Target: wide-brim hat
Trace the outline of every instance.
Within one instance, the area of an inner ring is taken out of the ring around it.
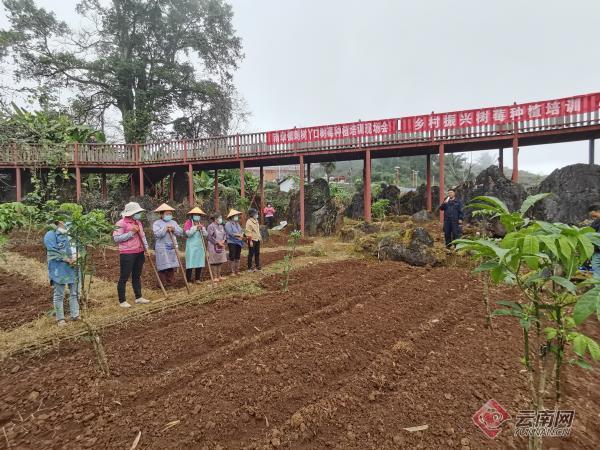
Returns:
[[[187,213],[188,215],[191,214],[197,214],[206,215],[206,214],[203,210],[198,207],[195,207]]]
[[[166,203],[164,203],[154,210],[156,211],[154,212],[158,212],[175,211],[175,209],[170,206]]]
[[[145,211],[137,202],[130,202],[125,205],[124,209],[121,213],[122,218],[123,217],[128,217],[132,216],[137,213]]]
[[[239,215],[243,214],[239,211],[234,209],[230,209],[229,214],[228,212],[227,218],[229,218],[233,216]]]

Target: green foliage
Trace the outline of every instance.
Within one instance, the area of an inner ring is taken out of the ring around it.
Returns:
[[[593,360],[600,359],[598,345],[593,339],[582,334],[577,328],[590,316],[595,313],[600,319],[600,286],[585,290],[600,281],[595,279],[582,281],[576,277],[578,268],[594,254],[594,245],[600,245],[600,234],[588,227],[581,228],[560,223],[549,223],[525,217],[530,208],[549,194],[539,194],[526,198],[519,211],[511,212],[499,199],[492,197],[475,197],[469,207],[477,211],[483,211],[486,216],[498,219],[504,226],[507,232],[503,239],[462,239],[455,241],[457,250],[465,251],[481,261],[475,272],[488,272],[493,282],[514,285],[524,294],[521,300],[497,302],[505,308],[497,309],[493,314],[516,317],[524,332],[524,361],[535,396],[532,400],[536,409],[541,408],[544,389],[546,360],[553,354],[555,367],[555,389],[557,404],[560,399],[560,369],[569,348],[574,352],[571,362],[588,367],[587,357]],[[533,370],[532,358],[540,358],[542,370]],[[531,339],[537,339],[537,346],[531,344]],[[534,351],[536,347],[545,349],[538,353]],[[537,376],[539,383],[533,381]]]
[[[0,204],[0,234],[5,235],[16,229],[21,228],[27,225],[31,222],[31,218],[35,213],[35,207],[25,205],[19,202],[12,202],[10,203],[4,203]]]
[[[294,256],[296,248],[301,238],[301,231],[296,230],[291,232],[288,239],[288,251],[284,258],[283,265],[284,266],[283,273],[284,277],[282,283],[282,288],[285,293],[288,290],[289,278],[292,267],[292,263]]]
[[[390,206],[390,201],[387,199],[380,199],[372,204],[371,209],[374,217],[378,219],[383,222],[389,210]]]
[[[334,201],[337,207],[341,209],[345,209],[350,203],[352,199],[352,192],[344,185],[336,183],[330,183],[329,186],[330,190],[330,194]]]
[[[3,0],[10,28],[2,33],[5,53],[14,57],[17,62],[14,67],[15,75],[21,79],[41,82],[55,89],[66,87],[76,93],[72,106],[82,115],[100,121],[106,109],[114,105],[121,111],[124,136],[127,142],[144,142],[154,132],[158,133],[175,118],[174,131],[180,136],[216,135],[225,132],[234,111],[232,73],[242,57],[241,42],[232,26],[232,8],[222,0],[201,1],[173,0],[167,2],[138,0],[115,0],[109,3],[92,0],[80,1],[76,10],[80,18],[69,22],[84,24],[77,31],[51,13],[37,6],[33,0]]]
[[[34,112],[29,112],[12,103],[13,110],[0,115],[0,143],[14,142],[18,143],[53,144],[61,144],[95,142],[105,142],[105,134],[86,125],[76,124],[67,114],[46,110]]]

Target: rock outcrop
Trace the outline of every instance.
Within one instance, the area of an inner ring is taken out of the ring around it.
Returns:
[[[546,192],[554,194],[541,201],[533,208],[532,212],[535,218],[551,222],[561,222],[571,224],[578,224],[588,217],[587,209],[593,203],[600,202],[600,165],[574,164],[555,170],[538,185],[530,189],[530,194],[544,193]]]
[[[306,232],[310,235],[329,235],[335,233],[341,227],[342,221],[342,216],[331,197],[328,182],[323,179],[317,179],[313,182],[305,185],[305,197],[304,201],[305,213],[305,226]],[[292,224],[294,228],[298,229],[300,221],[300,211],[299,192],[295,192],[290,199],[290,215],[289,220]]]
[[[480,196],[493,196],[498,198],[504,202],[510,211],[518,210],[523,200],[527,197],[527,193],[524,187],[518,183],[514,183],[501,172],[497,166],[492,165],[480,173],[475,180],[463,183],[456,188],[457,195],[462,201],[465,206],[475,197]],[[469,208],[465,208],[465,219],[469,220],[471,216],[471,212]]]

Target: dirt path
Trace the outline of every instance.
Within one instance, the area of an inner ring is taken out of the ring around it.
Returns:
[[[524,380],[513,377],[521,369],[514,348],[520,346],[520,331],[505,321],[494,336],[482,326],[479,283],[461,269],[437,268],[412,268],[403,264],[350,261],[311,267],[293,272],[288,294],[272,291],[259,297],[243,297],[165,313],[151,321],[109,331],[104,338],[114,377],[110,380],[97,380],[93,357],[86,342],[65,342],[58,353],[38,358],[7,361],[0,370],[3,382],[0,387],[0,425],[5,427],[11,445],[27,448],[128,448],[140,429],[142,448],[257,448],[287,446],[294,448],[497,448],[522,447],[524,442],[511,438],[508,426],[495,441],[489,441],[471,422],[471,414],[492,396],[513,413],[525,405]],[[556,448],[592,448],[599,438],[593,406],[580,399],[577,403],[580,427],[571,439],[557,443]],[[593,378],[569,385],[572,398],[586,396],[596,371],[583,374]],[[275,274],[261,283],[266,290],[280,287]],[[429,430],[410,434],[402,428],[427,424]],[[502,298],[502,292],[494,292],[494,299]]]

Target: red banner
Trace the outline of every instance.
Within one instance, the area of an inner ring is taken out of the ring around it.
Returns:
[[[492,108],[488,108],[408,117],[400,119],[400,132],[407,133],[412,132],[431,131],[447,129],[456,129],[477,126],[496,125],[542,119],[554,118],[591,112],[600,109],[600,94],[592,94],[561,99]]]
[[[267,145],[307,142],[350,138],[391,134],[397,132],[397,119],[386,119],[381,120],[321,126],[305,128],[296,128],[287,130],[267,132]]]

